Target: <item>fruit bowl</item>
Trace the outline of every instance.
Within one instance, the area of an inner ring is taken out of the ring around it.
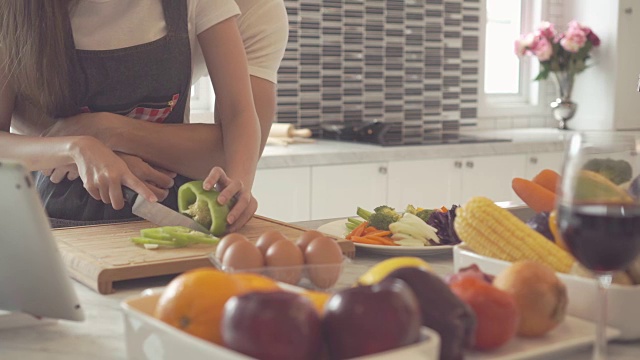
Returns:
[[[127,357],[131,359],[174,359],[183,358],[193,360],[205,359],[238,360],[251,358],[239,353],[195,337],[169,325],[153,317],[152,314],[162,289],[147,289],[142,294],[124,300],[121,305],[124,315],[124,320]],[[381,360],[390,359],[411,359],[434,360],[438,359],[439,355],[440,342],[438,334],[429,328],[423,327],[421,331],[421,338],[420,342],[404,347],[360,358],[361,359]]]
[[[640,285],[624,285],[612,284],[608,293],[608,325],[621,331],[619,338],[625,340],[633,340],[640,339],[640,312],[636,311],[637,304],[640,304]],[[567,310],[567,314],[593,322],[597,313],[595,300],[596,296],[596,280],[575,275],[558,273],[559,278],[566,284],[569,300]],[[512,263],[477,254],[464,244],[459,244],[453,248],[454,271],[475,264],[479,266],[482,271],[491,275],[496,275],[508,267]]]
[[[267,266],[258,268],[244,269],[236,269],[232,267],[222,265],[212,253],[209,258],[213,265],[218,269],[228,273],[240,273],[247,272],[259,274],[273,279],[277,281],[307,289],[322,291],[330,291],[342,287],[348,287],[352,285],[351,283],[340,284],[342,272],[346,265],[352,261],[347,257],[343,255],[341,263],[329,264],[305,264],[297,266]]]

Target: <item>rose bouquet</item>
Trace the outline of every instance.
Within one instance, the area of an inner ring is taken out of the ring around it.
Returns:
[[[572,77],[576,74],[585,70],[587,66],[586,62],[589,57],[589,53],[593,47],[599,46],[600,40],[598,37],[590,28],[583,25],[574,20],[569,23],[568,28],[565,32],[558,33],[552,23],[547,22],[543,22],[538,29],[531,33],[523,35],[515,42],[515,51],[518,56],[523,56],[526,54],[531,54],[537,57],[541,66],[540,71],[535,80],[540,80],[547,79],[550,72],[563,72]]]

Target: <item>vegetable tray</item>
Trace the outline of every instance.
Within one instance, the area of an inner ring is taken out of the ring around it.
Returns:
[[[59,250],[71,277],[102,294],[112,293],[114,289],[114,282],[180,273],[198,267],[213,266],[207,256],[215,250],[216,245],[194,245],[182,248],[162,248],[154,250],[148,250],[132,243],[130,239],[138,235],[141,229],[157,226],[147,221],[132,222],[52,229],[53,234],[57,241]],[[269,230],[277,230],[293,241],[307,229],[257,215],[239,231],[253,242],[263,233]],[[347,257],[355,257],[355,248],[352,242],[332,236],[336,240]]]

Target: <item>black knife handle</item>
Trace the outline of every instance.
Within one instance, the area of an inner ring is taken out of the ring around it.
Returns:
[[[131,204],[129,205],[133,205],[138,195],[136,192],[131,189],[127,187],[123,186],[122,189],[125,202]]]

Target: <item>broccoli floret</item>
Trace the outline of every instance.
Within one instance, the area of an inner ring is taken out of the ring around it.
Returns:
[[[394,208],[384,205],[375,208],[373,212],[371,212],[365,209],[358,207],[357,211],[357,215],[368,221],[370,225],[380,230],[388,230],[389,224],[390,224],[396,221],[400,218],[400,214],[397,213]]]
[[[435,210],[433,209],[424,209],[415,213],[415,215],[424,221],[427,222],[427,221],[433,212],[435,212]]]
[[[377,229],[382,230],[389,230],[389,225],[399,220],[401,215],[394,211],[390,211],[386,211],[378,212],[374,212],[369,219],[369,224]]]
[[[583,169],[595,172],[605,177],[617,185],[621,184],[630,180],[632,176],[632,169],[630,163],[625,160],[616,160],[609,158],[596,158],[588,161],[583,167]]]
[[[407,213],[409,213],[414,215],[418,212],[418,208],[417,210],[416,207],[410,204],[408,204],[404,212]]]

